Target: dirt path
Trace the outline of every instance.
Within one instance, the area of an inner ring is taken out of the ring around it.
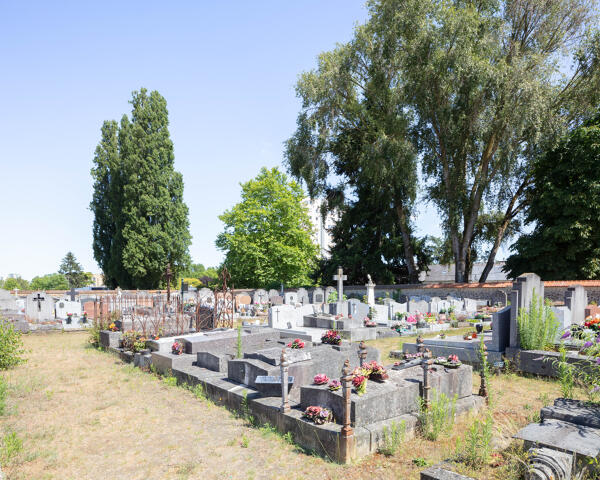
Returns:
[[[455,435],[434,444],[417,438],[404,444],[393,459],[376,455],[351,466],[340,466],[301,452],[268,429],[251,428],[227,410],[197,399],[192,393],[179,387],[169,386],[156,377],[124,364],[112,355],[86,347],[87,335],[83,333],[56,333],[45,335],[30,335],[23,337],[28,351],[28,362],[4,374],[10,386],[7,412],[0,420],[3,438],[13,432],[23,441],[23,449],[10,459],[3,458],[3,468],[9,479],[78,479],[204,479],[370,479],[390,478],[417,479],[420,468],[412,463],[415,458],[422,457],[433,463],[444,457],[454,450]],[[520,423],[541,404],[537,399],[540,386],[549,393],[556,388],[545,381],[531,387],[531,394],[523,387],[532,380],[518,379],[510,383],[525,398],[511,408],[518,409],[523,418]],[[522,410],[521,402],[527,403],[527,411]],[[453,430],[460,435],[460,424]]]

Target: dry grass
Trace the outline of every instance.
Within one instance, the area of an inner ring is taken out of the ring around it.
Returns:
[[[26,347],[30,350],[27,363],[4,374],[10,386],[7,414],[0,421],[1,437],[13,431],[23,442],[23,449],[7,459],[4,447],[0,447],[0,457],[9,479],[185,479],[189,478],[266,479],[417,479],[422,468],[413,464],[413,459],[421,457],[431,464],[453,455],[456,442],[470,420],[462,418],[451,435],[435,443],[417,439],[405,442],[393,458],[375,455],[350,466],[335,465],[321,458],[304,454],[267,429],[253,429],[226,410],[196,399],[190,392],[178,387],[170,387],[155,377],[123,364],[114,356],[88,348],[85,333],[58,334],[24,336]],[[558,395],[557,383],[514,376],[503,376],[493,380],[496,397],[494,417],[501,428],[496,443],[503,449],[509,436],[529,421],[544,403]],[[511,478],[501,470],[488,468],[476,476],[480,478]]]

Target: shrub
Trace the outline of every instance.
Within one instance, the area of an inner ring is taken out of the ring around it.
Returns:
[[[404,420],[399,423],[392,421],[389,431],[387,427],[383,428],[382,446],[379,447],[379,452],[386,456],[391,456],[395,455],[398,449],[404,440],[406,426]]]
[[[544,303],[543,299],[536,294],[534,289],[531,302],[528,310],[520,309],[518,317],[518,329],[521,348],[525,350],[539,350],[543,349],[548,345],[554,343],[559,330],[559,326],[555,316],[551,309],[549,302]]]
[[[559,381],[561,394],[562,398],[572,399],[574,395],[575,379],[575,365],[568,363],[567,358],[567,352],[565,347],[561,344],[559,348],[559,357],[553,360],[552,362],[556,369]]]
[[[476,419],[468,430],[463,440],[459,440],[457,444],[457,456],[460,461],[473,468],[480,468],[490,461],[492,449],[491,443],[493,431],[493,420],[491,412],[488,410],[485,420]]]
[[[22,363],[26,360],[23,358],[24,352],[23,345],[20,331],[16,330],[11,322],[0,317],[0,369],[7,369]]]
[[[424,437],[429,440],[436,440],[442,433],[446,433],[454,423],[455,411],[457,395],[450,399],[443,393],[439,393],[432,389],[432,400],[429,408],[426,408],[424,400],[419,398],[420,405],[419,422],[420,431]]]

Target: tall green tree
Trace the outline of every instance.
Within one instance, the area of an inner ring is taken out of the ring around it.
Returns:
[[[30,288],[33,290],[65,290],[69,289],[69,282],[66,276],[60,273],[53,273],[41,276],[37,276],[33,278],[30,284]]]
[[[371,14],[367,24],[357,27],[353,41],[320,55],[317,70],[301,75],[297,89],[303,101],[296,132],[288,143],[287,156],[291,172],[304,178],[309,185],[328,192],[327,178],[336,173],[352,188],[355,180],[368,181],[389,194],[391,211],[395,211],[403,240],[411,236],[410,218],[416,190],[415,153],[422,163],[425,199],[432,201],[439,210],[456,267],[456,282],[466,282],[476,252],[489,258],[481,279],[485,281],[504,238],[513,230],[526,205],[525,191],[531,182],[531,161],[571,126],[581,121],[598,103],[600,88],[598,65],[599,37],[593,26],[593,4],[584,0],[487,0],[483,2],[426,0],[370,0],[367,4]],[[408,267],[415,273],[413,241],[402,242]],[[572,69],[563,67],[571,57]]]
[[[534,227],[531,232],[520,237],[511,248],[514,252],[506,261],[505,269],[513,278],[525,272],[535,272],[545,280],[600,279],[600,231],[597,226],[600,215],[600,114],[582,126],[577,128],[562,140],[558,146],[540,157],[534,168],[532,188],[527,192],[530,199],[526,222]]]
[[[223,265],[227,267],[233,283],[236,287],[269,287],[283,282],[286,286],[293,287],[311,284],[309,276],[316,266],[318,247],[312,242],[311,235],[312,228],[307,209],[302,203],[304,192],[297,182],[291,181],[276,168],[269,170],[263,167],[257,177],[241,185],[242,190],[241,201],[219,217],[225,224],[224,230],[216,240],[217,247],[227,253]]]
[[[593,3],[586,0],[489,0],[485,2],[424,0],[373,0],[368,3],[372,14],[369,24],[373,37],[392,47],[388,60],[399,72],[397,79],[404,91],[402,106],[413,115],[415,137],[422,160],[423,172],[428,181],[427,194],[440,211],[451,246],[456,266],[456,282],[464,282],[468,279],[471,251],[476,238],[478,218],[483,214],[496,218],[495,237],[482,279],[486,278],[506,231],[525,206],[523,194],[531,179],[530,166],[537,153],[594,108],[598,99],[598,34],[593,32]],[[561,67],[570,56],[573,60],[573,68],[567,72]]]
[[[120,286],[124,288],[155,288],[159,286],[168,262],[176,276],[189,261],[188,249],[191,241],[189,230],[188,209],[183,200],[183,182],[181,174],[175,171],[173,147],[168,128],[168,113],[165,99],[156,90],[149,94],[145,88],[133,93],[131,119],[124,114],[119,126],[114,122],[105,122],[102,129],[102,139],[96,150],[92,172],[95,183],[91,208],[95,215],[94,228],[94,255],[104,274],[106,284],[111,287]]]
[[[0,280],[0,288],[8,290],[20,289],[21,290],[26,290],[30,288],[30,283],[25,279],[19,276],[14,277],[9,277],[4,280]]]
[[[408,137],[409,117],[403,110],[396,66],[387,62],[388,50],[396,48],[379,41],[368,27],[357,27],[355,38],[348,44],[338,46],[334,51],[320,54],[317,69],[302,74],[296,88],[297,94],[302,100],[302,110],[298,117],[296,133],[287,141],[286,159],[290,172],[296,177],[306,181],[311,196],[325,195],[331,208],[342,208],[344,201],[351,203],[356,196],[359,203],[379,204],[393,220],[398,238],[395,242],[394,261],[407,270],[409,280],[416,283],[419,273],[414,248],[415,241],[411,222],[417,187],[417,165],[415,151]],[[360,244],[359,249],[367,250],[370,242]],[[333,184],[330,180],[332,172],[339,183]],[[344,248],[344,239],[339,239],[342,243],[333,249]],[[357,209],[352,207],[347,211],[356,213]],[[372,251],[373,258],[377,258],[378,252]],[[365,198],[372,194],[377,200]],[[356,243],[360,237],[352,239]]]
[[[77,288],[84,287],[88,282],[88,277],[72,252],[68,252],[62,260],[58,272],[66,278],[70,288]]]

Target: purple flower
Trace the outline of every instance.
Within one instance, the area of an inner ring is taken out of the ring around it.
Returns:
[[[594,393],[598,393],[596,392],[600,391],[600,386],[597,386],[597,385],[591,390],[593,394]]]
[[[585,342],[584,347],[584,348],[588,348],[592,346],[594,344],[592,343],[594,342],[589,341]]]
[[[600,343],[600,336],[596,337],[595,341],[596,343]]]
[[[561,339],[565,339],[570,337],[571,336],[571,332],[570,331],[566,331],[561,337]]]
[[[597,357],[596,362],[599,366],[600,364],[600,357]]]

